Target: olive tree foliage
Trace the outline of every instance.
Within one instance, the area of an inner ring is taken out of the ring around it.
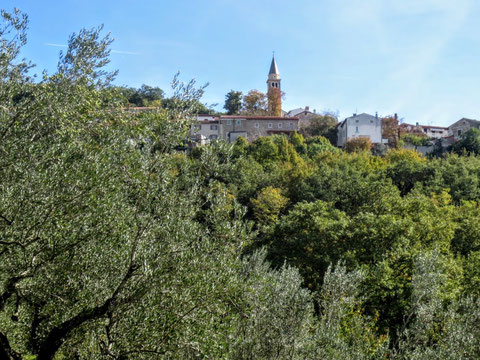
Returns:
[[[330,265],[325,274],[322,288],[318,295],[318,301],[320,308],[320,313],[315,332],[315,345],[312,358],[321,359],[385,359],[388,352],[388,337],[377,337],[374,332],[373,322],[361,315],[362,300],[360,293],[359,284],[365,279],[365,274],[360,270],[348,272],[344,264],[340,263],[334,268]]]
[[[27,15],[22,13],[17,9],[16,9],[11,13],[1,9],[0,14],[2,21],[2,25],[0,28],[0,50],[2,55],[0,58],[0,79],[2,82],[2,90],[4,90],[8,80],[16,79],[17,80],[24,79],[26,75],[26,71],[32,66],[24,59],[18,59],[21,47],[26,43],[27,39],[26,32],[26,28],[28,21]]]
[[[405,323],[397,343],[392,354],[392,359],[477,359],[480,352],[480,302],[478,298],[464,296],[447,301],[443,295],[446,282],[446,264],[444,256],[439,250],[420,253],[415,260],[415,270],[412,280],[412,303],[410,312],[405,315]]]
[[[211,162],[213,155],[198,159],[203,165],[195,167],[185,155],[175,153],[174,148],[188,128],[191,111],[188,105],[197,103],[202,91],[175,78],[173,85],[178,108],[135,116],[124,112],[106,86],[114,77],[102,68],[107,62],[109,38],[101,37],[99,29],[83,30],[70,38],[68,51],[61,57],[57,74],[45,75],[39,84],[30,84],[25,74],[26,66],[14,56],[24,42],[26,19],[20,12],[2,13],[1,93],[0,126],[0,358],[13,359],[34,356],[39,360],[57,357],[126,359],[159,358],[298,358],[308,347],[310,326],[313,321],[312,300],[309,292],[300,288],[300,277],[294,269],[270,270],[261,252],[242,260],[242,250],[251,239],[250,225],[243,220],[245,210],[209,177],[219,167]],[[11,42],[4,41],[9,28],[14,30]]]
[[[93,85],[97,87],[101,87],[110,84],[119,71],[108,72],[104,68],[110,61],[108,57],[110,53],[109,46],[113,41],[108,33],[106,37],[102,37],[101,33],[103,29],[103,25],[96,28],[80,30],[78,34],[74,33],[69,37],[67,52],[60,52],[60,58],[58,64],[58,75],[69,80],[71,82],[76,82],[83,81],[88,85]]]

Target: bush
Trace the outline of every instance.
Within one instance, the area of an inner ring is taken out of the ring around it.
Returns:
[[[357,152],[370,151],[373,145],[369,138],[358,137],[360,138],[356,138],[348,140],[345,144],[345,150],[350,153]]]

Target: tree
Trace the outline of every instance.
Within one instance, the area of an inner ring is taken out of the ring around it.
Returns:
[[[267,96],[268,110],[268,114],[271,116],[276,116],[278,117],[282,116],[282,111],[281,107],[282,99],[283,99],[285,95],[286,94],[279,89],[281,88],[270,87],[268,90]]]
[[[382,138],[388,139],[388,145],[392,148],[396,148],[398,144],[399,138],[399,125],[397,115],[393,116],[387,116],[381,119],[382,125]]]
[[[109,47],[113,41],[108,33],[105,37],[101,37],[101,33],[103,29],[103,24],[97,28],[87,29],[80,30],[78,34],[74,33],[69,37],[67,52],[60,52],[60,58],[57,73],[58,75],[56,80],[66,80],[72,82],[81,83],[87,85],[93,85],[99,88],[109,85],[119,71],[108,72],[104,68],[110,62],[109,57],[110,52]]]
[[[403,149],[389,149],[386,154],[385,158],[389,163],[386,172],[387,176],[392,179],[393,183],[400,189],[402,196],[410,192],[417,183],[422,183],[433,175],[433,169],[429,168],[426,159],[421,156],[422,155],[415,150]]]
[[[465,152],[469,154],[480,154],[480,129],[472,128],[462,134],[460,139],[454,146],[454,151],[459,154]]]
[[[365,138],[359,137],[360,138],[355,138],[348,140],[345,144],[345,150],[350,153],[355,152],[370,151],[373,145],[370,140],[369,138]]]
[[[257,115],[267,115],[268,111],[268,105],[267,96],[263,93],[257,90],[250,90],[247,95],[244,95],[243,100],[242,109],[242,113],[248,116]]]
[[[326,113],[322,115],[319,115],[309,120],[310,124],[306,127],[300,130],[301,133],[308,137],[317,136],[322,136],[326,138],[330,141],[332,145],[337,146],[337,132],[336,127],[338,120],[336,114],[332,113]]]
[[[224,109],[226,109],[228,115],[235,115],[239,113],[241,109],[242,105],[242,92],[238,91],[231,90],[225,97],[225,102]]]
[[[429,140],[427,136],[423,133],[408,133],[401,135],[401,136],[400,140],[407,144],[408,144],[412,145],[416,147],[421,146],[426,146],[429,144]]]
[[[255,160],[260,163],[264,165],[275,161],[279,159],[279,148],[274,142],[271,137],[260,137],[252,143],[251,148],[251,153]]]
[[[0,108],[0,189],[2,196],[0,207],[0,356],[6,359],[35,358],[39,360],[58,358],[113,358],[117,359],[162,357],[185,358],[285,358],[308,350],[313,341],[309,336],[313,315],[311,294],[300,286],[300,277],[294,269],[271,270],[260,252],[245,259],[241,251],[251,240],[250,226],[242,220],[246,212],[215,178],[230,164],[223,160],[230,148],[226,145],[211,147],[196,161],[174,151],[177,139],[186,137],[191,116],[201,91],[174,78],[174,96],[171,109],[136,115],[123,111],[123,103],[112,97],[106,86],[113,77],[97,65],[106,63],[108,51],[98,29],[84,30],[70,38],[67,54],[62,57],[58,72],[35,85],[28,83],[22,62],[17,62],[6,50],[15,49],[27,25],[18,12],[14,14],[2,13],[3,21],[0,30],[13,26],[20,34],[11,42],[1,42],[0,64],[2,101]],[[31,98],[14,101],[15,94],[32,92]]]
[[[259,224],[264,226],[273,225],[278,219],[279,214],[283,210],[287,203],[288,199],[282,195],[280,189],[269,186],[263,189],[258,195],[256,199],[252,199],[251,202],[255,219],[256,219]]]

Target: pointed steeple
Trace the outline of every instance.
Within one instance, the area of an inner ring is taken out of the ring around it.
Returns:
[[[279,73],[278,68],[274,57],[273,55],[271,64],[270,68],[269,75],[272,74],[279,75]]]
[[[267,84],[267,90],[268,104],[269,114],[275,116],[281,116],[281,98],[282,94],[281,89],[281,81],[280,76],[274,55],[273,55],[270,70],[268,75]]]

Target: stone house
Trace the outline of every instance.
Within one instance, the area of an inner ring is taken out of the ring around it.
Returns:
[[[462,118],[448,127],[448,129],[449,135],[454,136],[455,139],[458,140],[462,134],[469,130],[471,128],[475,128],[480,129],[480,121],[478,120],[470,119],[466,118]]]
[[[299,119],[295,117],[255,116],[231,115],[224,115],[219,117],[220,127],[220,137],[226,141],[233,142],[240,136],[244,137],[249,141],[253,141],[260,137],[278,134],[290,134],[298,130],[298,125]]]
[[[320,115],[318,114],[317,114],[315,109],[311,112],[309,106],[304,107],[306,108],[300,108],[294,109],[289,111],[286,116],[291,117],[298,117],[299,119],[299,127],[300,129],[308,127],[311,123],[311,120],[318,117]]]

